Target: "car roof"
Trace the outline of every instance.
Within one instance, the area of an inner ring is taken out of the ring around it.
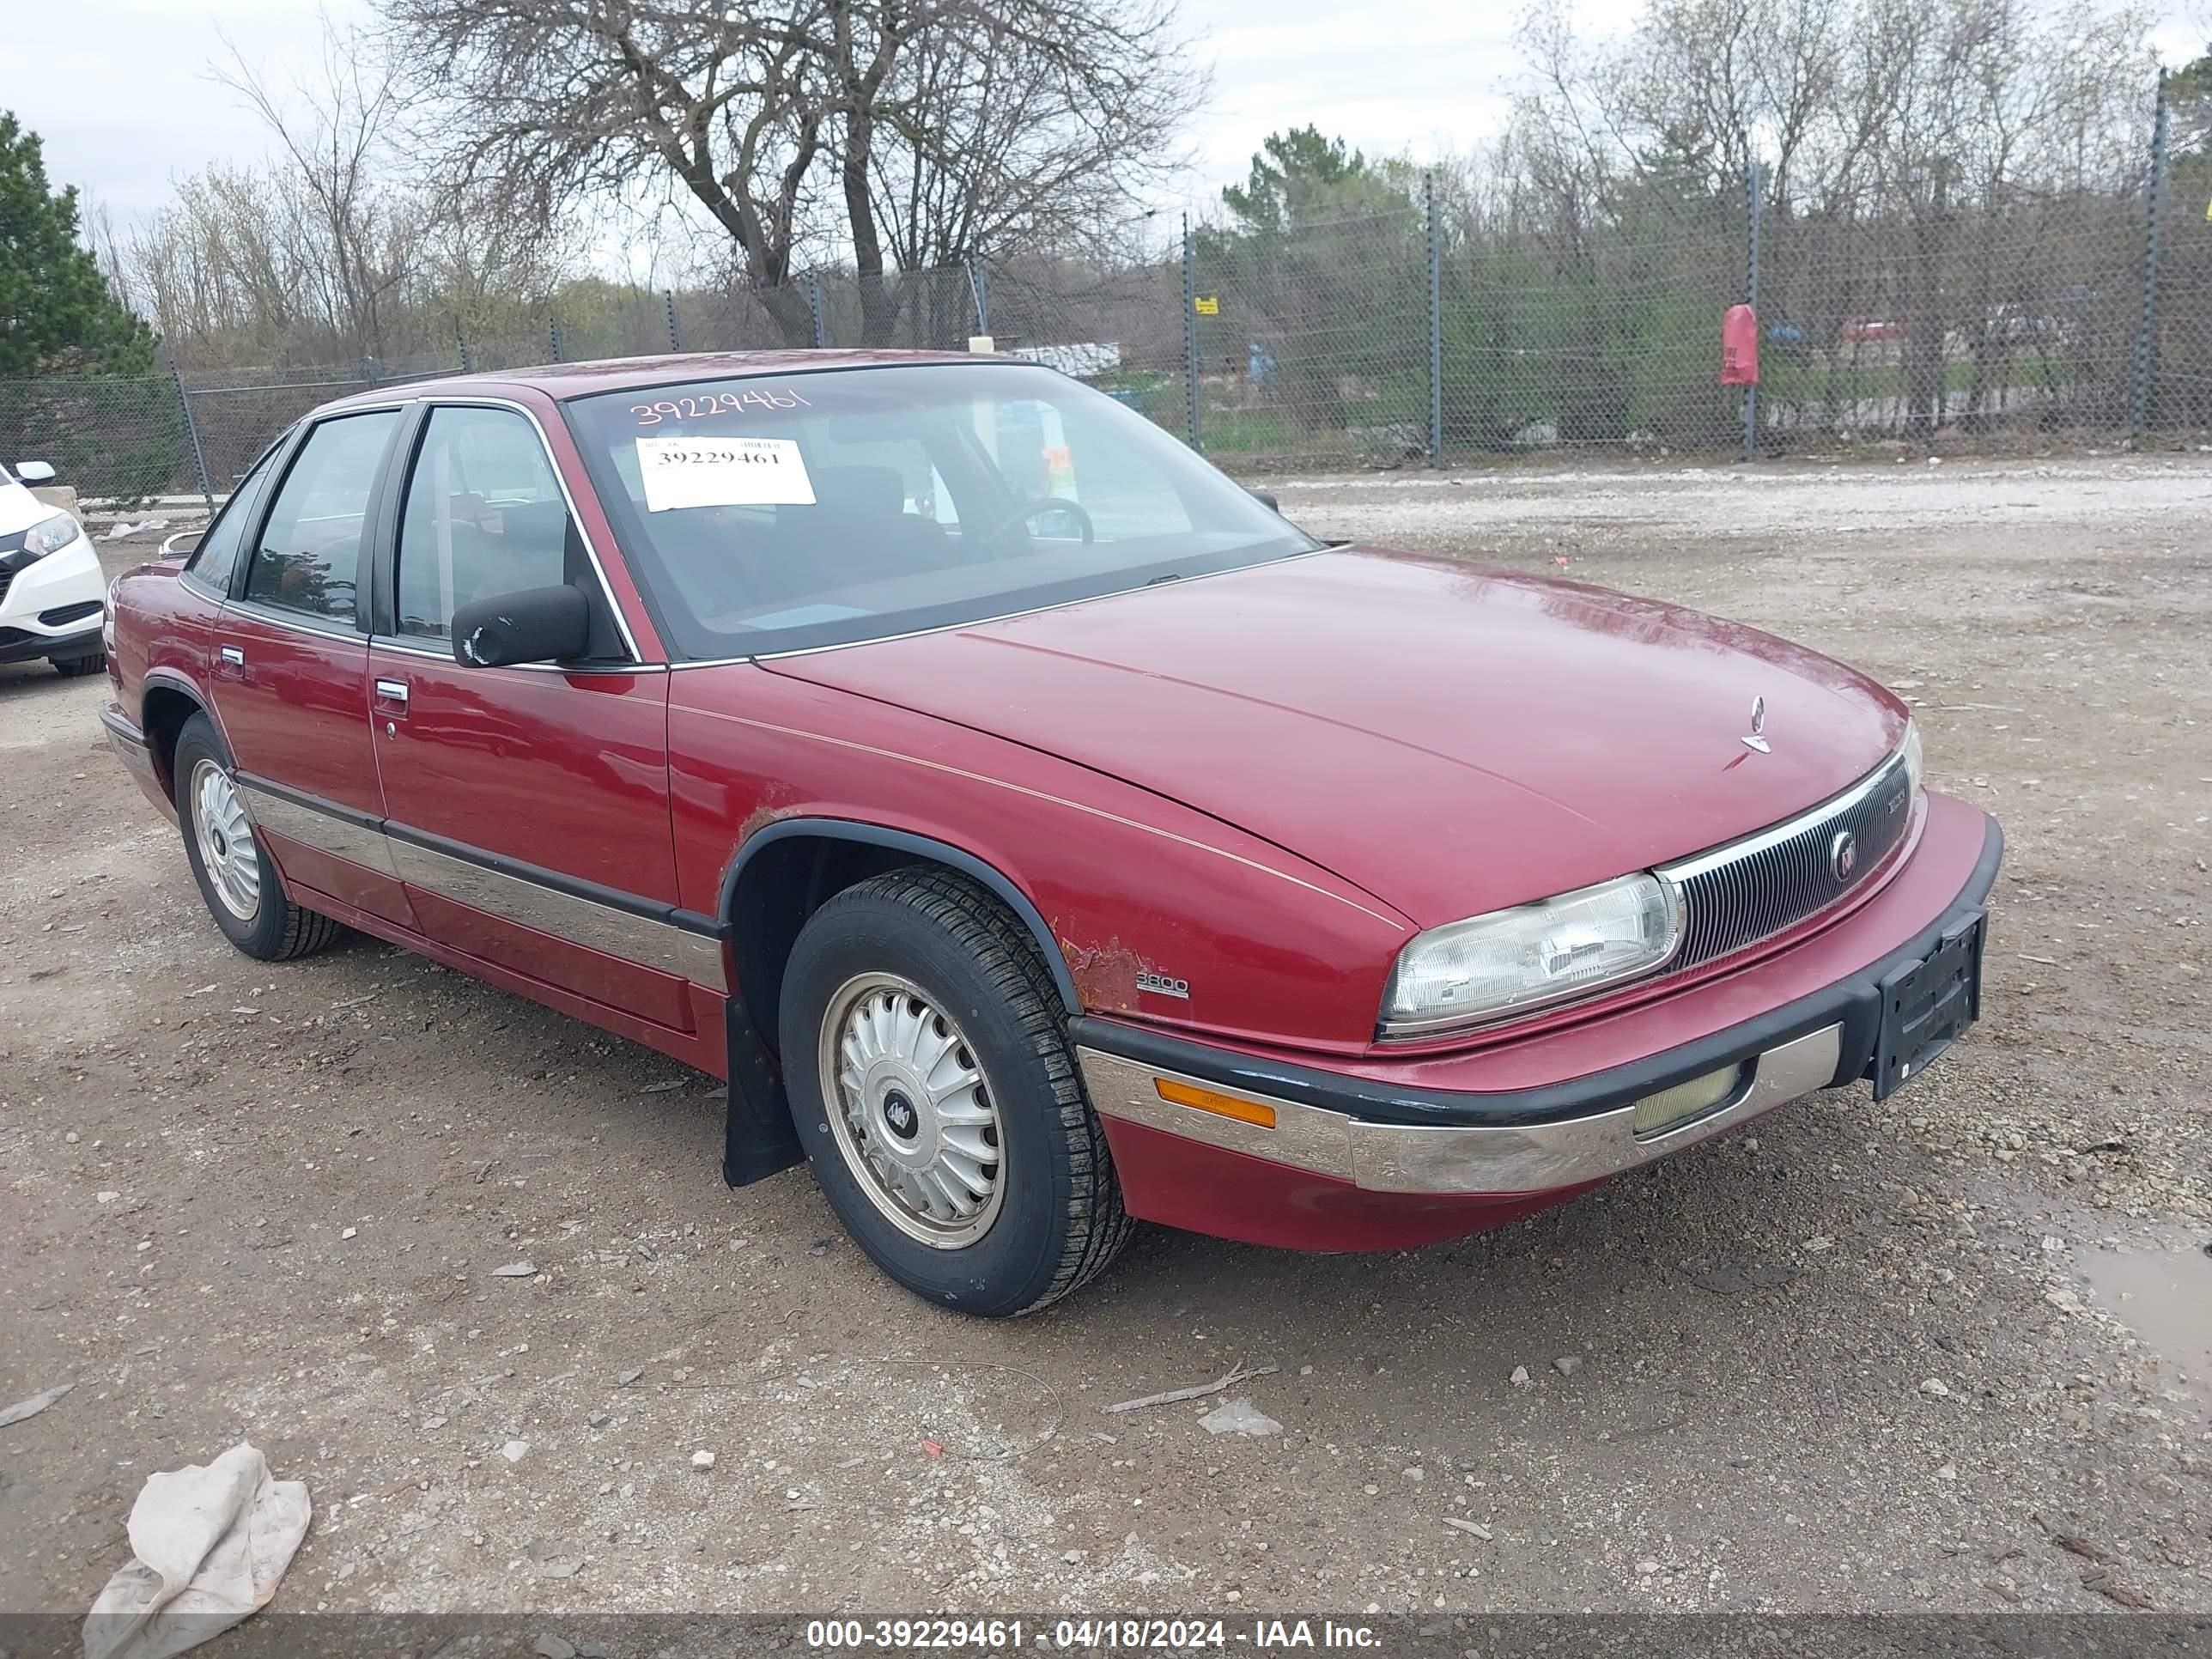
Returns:
[[[1002,356],[948,351],[866,349],[798,349],[669,354],[543,365],[399,382],[356,393],[324,406],[331,410],[362,404],[388,404],[397,394],[410,398],[440,396],[496,395],[526,386],[557,400],[691,381],[835,369],[1009,360]]]

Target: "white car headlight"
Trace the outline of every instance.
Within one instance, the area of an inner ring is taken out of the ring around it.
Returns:
[[[25,532],[24,549],[33,558],[41,557],[68,545],[77,538],[80,530],[76,522],[68,513],[58,513],[36,522]]]
[[[1908,719],[1905,732],[1899,749],[1909,781],[1908,797],[1917,794],[1922,786],[1923,772],[1923,755],[1921,740],[1915,722]]]
[[[1401,951],[1385,990],[1380,1034],[1387,1039],[1425,1036],[1569,1000],[1609,983],[1645,974],[1670,959],[1680,941],[1683,924],[1674,890],[1650,874],[1636,874],[1528,904],[1433,928],[1418,936]]]

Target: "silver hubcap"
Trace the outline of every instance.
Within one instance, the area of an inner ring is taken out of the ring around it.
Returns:
[[[232,915],[242,921],[252,921],[258,912],[261,885],[260,863],[250,823],[232,779],[216,762],[203,758],[196,763],[191,781],[192,822],[202,862],[219,900]]]
[[[832,1133],[843,1158],[877,1209],[909,1236],[937,1249],[958,1249],[982,1237],[998,1216],[1004,1192],[999,1115],[987,1080],[961,1029],[909,981],[872,973],[848,981],[832,999],[822,1028],[818,1067]]]

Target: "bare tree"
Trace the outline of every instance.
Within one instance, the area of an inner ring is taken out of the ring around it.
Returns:
[[[636,201],[641,193],[696,201],[734,246],[741,270],[794,343],[811,337],[810,307],[791,284],[805,264],[849,258],[859,280],[865,338],[888,338],[897,306],[884,275],[915,254],[914,218],[884,212],[901,183],[939,201],[962,191],[1003,230],[1024,222],[1055,187],[1071,197],[1077,180],[1133,182],[1160,158],[1194,86],[1160,0],[775,0],[743,9],[702,0],[382,0],[388,38],[453,139],[444,168],[548,212],[578,198]],[[1023,64],[1032,125],[1009,143],[988,100],[1006,98],[1013,62]],[[1027,143],[1050,131],[1059,144]]]
[[[899,269],[921,270],[954,265],[974,255],[1023,249],[1074,253],[1117,247],[1153,192],[1181,163],[1175,137],[1204,96],[1208,79],[1193,68],[1167,9],[1098,6],[1066,18],[1066,32],[1083,35],[1079,50],[976,11],[945,15],[912,44],[896,87],[900,114],[875,148],[872,204]]]
[[[277,173],[295,240],[311,240],[326,257],[301,261],[321,288],[320,302],[325,315],[374,357],[386,352],[385,307],[408,277],[410,255],[424,216],[420,205],[396,184],[391,149],[403,98],[390,64],[355,32],[337,29],[326,17],[317,78],[295,82],[288,94],[276,92],[225,34],[228,61],[210,71],[216,81],[236,93],[277,139],[288,163]]]

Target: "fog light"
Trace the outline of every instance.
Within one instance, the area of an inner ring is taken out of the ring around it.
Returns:
[[[1735,1094],[1746,1073],[1747,1063],[1738,1062],[1701,1075],[1636,1101],[1632,1111],[1633,1132],[1639,1136],[1658,1133],[1714,1109]]]

